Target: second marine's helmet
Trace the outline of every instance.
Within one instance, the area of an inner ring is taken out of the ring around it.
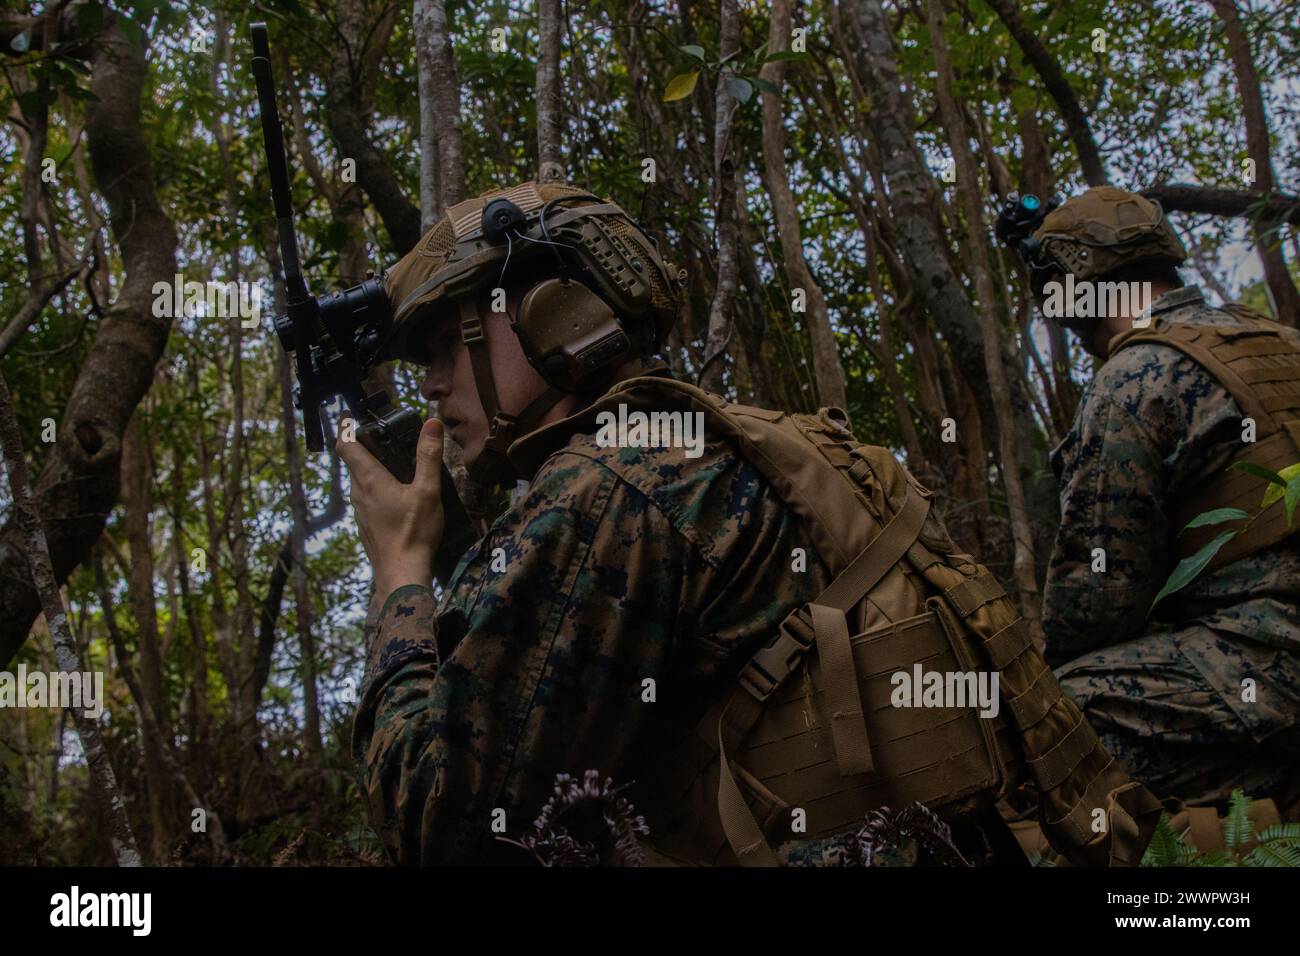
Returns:
[[[1187,257],[1187,251],[1157,201],[1110,186],[1092,188],[1060,205],[1048,213],[1033,234],[1037,262],[1033,263],[1034,291],[1041,295],[1043,284],[1052,278],[1072,274],[1076,282],[1097,280],[1122,270],[1144,265],[1154,270],[1179,266]]]

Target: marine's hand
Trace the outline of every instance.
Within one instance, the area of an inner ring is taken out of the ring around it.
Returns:
[[[373,570],[377,594],[381,601],[403,584],[418,584],[427,586],[431,583],[433,558],[443,535],[444,518],[441,496],[441,466],[443,451],[443,424],[432,418],[424,423],[417,443],[415,476],[411,484],[400,483],[360,442],[339,440],[335,445],[351,476],[351,499],[360,536]]]

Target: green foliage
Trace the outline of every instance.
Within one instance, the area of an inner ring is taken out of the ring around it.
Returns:
[[[1229,811],[1223,822],[1223,834],[1225,844],[1229,851],[1237,852],[1252,838],[1254,828],[1249,815],[1251,800],[1241,790],[1234,790],[1230,796]]]
[[[1191,520],[1180,533],[1193,528],[1222,523],[1234,520],[1243,520],[1249,517],[1245,511],[1235,508],[1221,508],[1202,513]]]
[[[1194,848],[1185,844],[1171,826],[1167,814],[1162,813],[1158,821],[1151,840],[1140,865],[1161,867],[1189,865],[1198,854]]]
[[[1252,462],[1240,461],[1232,464],[1228,470],[1238,470],[1268,482],[1259,510],[1253,517],[1243,510],[1235,508],[1214,509],[1197,515],[1180,530],[1180,535],[1190,529],[1235,521],[1244,521],[1241,527],[1222,532],[1192,555],[1179,561],[1148,609],[1148,615],[1162,599],[1186,587],[1196,579],[1225,545],[1239,534],[1244,532],[1267,509],[1284,498],[1288,527],[1293,523],[1294,511],[1300,499],[1300,463],[1289,466],[1278,473]]]
[[[701,72],[697,70],[678,75],[672,78],[667,85],[663,98],[665,102],[671,102],[688,97],[694,91]]]
[[[1182,589],[1192,582],[1204,569],[1221,549],[1225,545],[1240,532],[1230,529],[1221,533],[1190,557],[1180,560],[1166,582],[1152,601],[1151,610],[1165,597]]]
[[[1257,834],[1250,816],[1252,800],[1237,788],[1230,796],[1228,813],[1222,822],[1223,841],[1227,850],[1203,852],[1184,842],[1181,835],[1174,831],[1167,814],[1162,814],[1141,862],[1141,866],[1160,867],[1185,866],[1210,867],[1253,867],[1300,866],[1300,823],[1291,822],[1271,825]],[[1245,849],[1253,844],[1253,848],[1247,853]]]

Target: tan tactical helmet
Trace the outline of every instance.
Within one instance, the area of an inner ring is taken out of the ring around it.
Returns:
[[[1064,203],[1047,215],[1033,236],[1041,245],[1041,255],[1063,275],[1072,273],[1076,281],[1093,280],[1142,263],[1156,269],[1178,266],[1187,258],[1186,250],[1158,202],[1111,186],[1093,187]]]
[[[646,235],[620,206],[569,184],[528,182],[514,187],[490,190],[453,206],[383,278],[394,311],[392,328],[379,357],[428,362],[423,335],[417,334],[427,319],[458,298],[491,289],[519,274],[569,277],[582,283],[608,305],[640,351],[656,352],[676,319],[681,279],[677,270],[663,260],[653,239]],[[543,332],[542,324],[520,330],[535,336]]]
[[[428,364],[426,322],[455,309],[472,364],[476,387],[490,426],[485,452],[470,474],[485,481],[508,478],[507,448],[515,439],[537,427],[544,415],[566,394],[601,392],[614,383],[619,369],[659,351],[676,318],[684,272],[665,263],[655,244],[620,206],[567,184],[529,182],[506,189],[494,189],[452,207],[386,275],[383,282],[394,312],[392,324],[376,355],[381,359],[404,358]],[[548,390],[515,416],[500,410],[477,302],[479,293],[521,280],[529,287],[510,322],[530,363],[548,383]]]

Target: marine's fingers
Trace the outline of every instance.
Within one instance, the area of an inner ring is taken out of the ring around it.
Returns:
[[[443,444],[444,432],[442,422],[435,418],[430,418],[423,425],[417,442],[414,484],[428,494],[434,496],[441,495],[441,468],[443,456]]]

